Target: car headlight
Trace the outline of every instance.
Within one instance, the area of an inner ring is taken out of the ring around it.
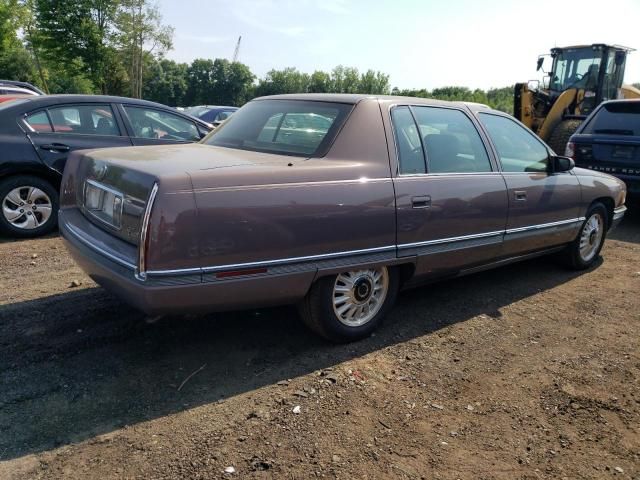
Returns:
[[[121,229],[123,202],[123,194],[111,188],[92,180],[86,180],[84,188],[84,206],[86,211],[91,215],[102,222],[114,228]]]

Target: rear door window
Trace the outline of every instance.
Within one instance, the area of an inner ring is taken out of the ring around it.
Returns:
[[[469,117],[459,110],[447,108],[420,106],[412,107],[426,153],[428,169],[428,173],[479,173],[492,171],[491,164],[483,142],[478,132]]]
[[[25,121],[34,131],[42,133],[49,133],[54,132],[48,118],[46,111],[41,111],[30,114],[26,116]]]
[[[404,106],[395,108],[391,112],[391,116],[393,125],[400,171],[401,174],[422,174],[426,173],[426,165],[420,137],[412,114],[409,107]]]
[[[210,135],[206,141],[207,144],[230,148],[281,154],[314,157],[323,156],[353,107],[349,104],[295,100],[258,100],[248,104],[236,112]]]
[[[103,105],[84,105],[56,107],[48,109],[48,113],[52,123],[54,132],[58,133],[115,136],[119,136],[120,132],[114,117],[111,105],[105,104]]]
[[[582,133],[589,134],[623,135],[626,136],[640,136],[640,101],[638,102],[626,102],[603,104],[602,106],[585,127]]]

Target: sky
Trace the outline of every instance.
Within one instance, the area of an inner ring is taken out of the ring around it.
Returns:
[[[290,67],[309,73],[318,70],[329,71],[337,65],[357,67],[361,71],[378,70],[390,75],[391,86],[401,88],[432,88],[452,85],[486,89],[542,78],[535,68],[537,57],[555,46],[598,43],[609,43],[640,48],[640,0],[579,1],[555,0],[475,0],[369,0],[158,0],[164,23],[174,26],[174,48],[166,57],[182,62],[190,62],[196,58],[232,58],[238,37],[242,36],[239,57],[258,77],[263,77],[269,70]],[[625,79],[627,83],[640,82],[640,50],[628,58]]]

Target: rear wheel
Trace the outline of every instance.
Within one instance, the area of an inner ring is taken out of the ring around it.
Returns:
[[[383,266],[375,268],[353,270],[323,278],[315,283],[300,307],[301,315],[306,325],[316,333],[333,342],[346,342],[355,341],[369,336],[381,323],[384,317],[393,306],[399,289],[399,278],[396,270]]]
[[[29,238],[43,235],[53,230],[57,224],[57,214],[59,205],[57,190],[48,182],[35,176],[17,176],[3,180],[0,184],[0,231],[17,238]]]
[[[600,203],[595,203],[590,208],[575,240],[567,246],[566,250],[562,253],[565,263],[570,267],[577,270],[582,270],[590,267],[597,259],[605,241],[607,228],[607,211],[604,205]]]
[[[576,131],[582,122],[581,120],[564,120],[556,126],[550,137],[548,142],[547,142],[557,155],[563,156],[565,153],[566,146],[570,138]]]

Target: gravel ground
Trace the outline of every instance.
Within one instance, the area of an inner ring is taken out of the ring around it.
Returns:
[[[319,339],[303,328],[292,308],[284,308],[184,318],[177,317],[151,322],[95,285],[74,265],[57,236],[27,241],[0,241],[0,479],[111,478],[203,479],[218,478],[411,478],[443,479],[640,478],[640,214],[629,215],[603,249],[603,260],[589,272],[577,273],[564,270],[551,259],[540,259],[402,293],[386,325],[374,336],[357,344],[334,346]]]

